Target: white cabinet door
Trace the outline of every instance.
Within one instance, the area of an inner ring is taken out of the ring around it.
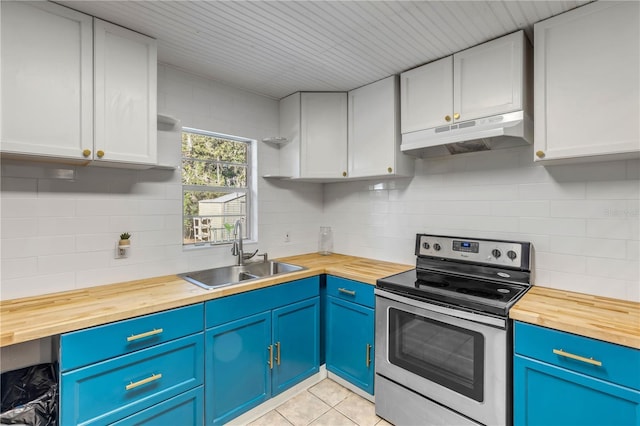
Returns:
[[[301,165],[300,178],[338,178],[347,176],[347,93],[306,92],[301,94]]]
[[[39,2],[27,3],[2,1],[1,6],[1,85],[2,121],[1,146],[2,152],[38,156],[82,159],[84,150],[91,150],[93,146],[92,35],[92,17],[49,2]]]
[[[121,27],[96,19],[94,23],[95,61],[94,75],[95,93],[95,159],[99,161],[121,162],[145,164],[157,164],[157,101],[157,50],[155,40]]]
[[[523,89],[525,40],[524,33],[520,31],[457,53],[453,57],[453,98],[454,102],[453,113],[454,121],[465,121],[519,110],[523,108]]]
[[[634,157],[640,152],[640,2],[595,2],[535,24],[535,141],[536,160],[579,160],[584,161]]]
[[[431,128],[446,124],[451,121],[451,116],[453,109],[453,60],[450,56],[408,71],[401,74],[401,133],[408,133]],[[445,120],[449,116],[449,121]]]
[[[349,166],[348,173],[349,177],[362,177],[404,175],[412,171],[413,158],[400,153],[400,145],[398,87],[398,79],[395,75],[348,92],[348,103],[349,107],[348,122],[348,156]]]

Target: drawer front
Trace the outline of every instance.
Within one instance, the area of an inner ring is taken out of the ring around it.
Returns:
[[[204,341],[203,332],[96,364],[61,374],[60,419],[61,425],[80,424],[105,424],[124,418],[179,394],[203,384],[204,370]]]
[[[374,290],[375,286],[329,275],[327,278],[327,295],[352,302],[372,308],[375,308],[375,301]]]
[[[640,350],[635,349],[555,330],[519,322],[515,322],[515,353],[584,374],[628,387],[640,391]],[[576,359],[574,355],[581,358]]]
[[[60,367],[61,371],[66,371],[125,354],[195,333],[203,331],[203,303],[117,322],[74,332],[63,334],[60,341],[61,348]]]
[[[259,313],[287,305],[319,295],[319,276],[307,278],[273,286],[212,300],[206,303],[206,327],[210,328]]]
[[[146,425],[161,425],[165,426],[174,425],[202,425],[204,421],[204,395],[203,386],[186,392],[117,422],[113,423],[113,426]]]

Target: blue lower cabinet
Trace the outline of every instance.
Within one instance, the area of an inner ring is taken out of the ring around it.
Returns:
[[[205,323],[211,328],[206,329],[205,382],[205,424],[210,425],[220,425],[228,422],[319,371],[319,336],[320,328],[319,283],[318,276],[208,301],[205,308]],[[228,322],[223,322],[225,318],[233,318]]]
[[[516,321],[514,329],[514,422],[515,426],[580,425],[609,425],[640,425],[640,350]]]
[[[206,399],[207,403],[206,416],[206,423],[210,425],[223,424],[262,403],[270,397],[271,378],[269,366],[269,348],[271,341],[271,312],[264,312],[207,330],[206,335]]]
[[[169,426],[180,425],[191,426],[202,425],[204,421],[204,394],[203,385],[179,395],[117,422],[113,423],[114,426]]]
[[[375,305],[374,286],[369,284],[329,275],[327,279],[326,296],[325,351],[326,369],[370,394],[374,395],[374,368],[375,318],[374,309]]]
[[[315,298],[277,309],[273,311],[273,325],[274,363],[272,373],[272,395],[276,395],[288,389],[319,371],[320,317],[320,311],[319,296]]]
[[[88,366],[62,373],[60,387],[60,425],[97,425],[108,424],[124,418],[203,384],[204,380],[204,337],[202,332]]]
[[[326,369],[373,395],[374,375],[374,324],[375,318],[374,309],[330,296],[327,299],[326,362]]]

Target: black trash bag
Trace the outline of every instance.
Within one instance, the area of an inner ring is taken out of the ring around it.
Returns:
[[[46,363],[3,373],[0,382],[1,399],[0,418],[0,424],[25,424],[33,426],[57,426],[58,386],[56,369],[52,363]]]

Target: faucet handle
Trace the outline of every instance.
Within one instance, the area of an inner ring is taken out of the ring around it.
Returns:
[[[258,252],[258,248],[256,251],[250,254],[243,254],[243,258],[246,260],[253,258]]]
[[[266,253],[258,254],[256,255],[258,256],[262,256],[263,258],[263,262],[268,262],[268,253],[264,252]]]

